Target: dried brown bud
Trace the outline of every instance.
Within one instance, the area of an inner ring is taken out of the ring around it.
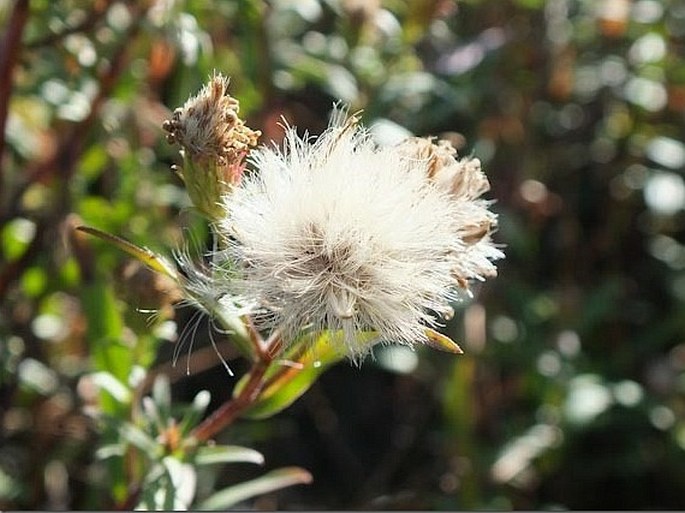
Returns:
[[[461,232],[462,239],[468,246],[476,243],[485,237],[490,231],[492,223],[491,219],[484,219],[477,223],[465,226]]]
[[[240,102],[228,94],[229,79],[217,73],[202,89],[196,96],[190,98],[182,107],[175,110],[171,119],[166,121],[163,125],[164,130],[168,132],[167,140],[172,143],[177,143],[188,153],[190,158],[215,159],[222,167],[240,159],[252,147],[256,145],[261,132],[250,129],[238,116]]]
[[[408,157],[427,162],[427,172],[430,178],[435,181],[438,185],[458,197],[463,197],[469,199],[476,199],[489,190],[490,186],[486,176],[482,171],[480,161],[476,158],[465,158],[460,160],[456,159],[457,151],[447,140],[438,140],[436,144],[431,138],[424,138],[412,137],[399,144],[400,153]]]
[[[181,146],[185,164],[179,174],[184,180],[192,201],[198,209],[210,218],[214,218],[219,214],[218,205],[221,199],[240,178],[244,169],[244,160],[251,148],[257,145],[261,132],[247,127],[239,116],[239,101],[228,94],[229,79],[220,74],[215,74],[197,95],[188,99],[182,107],[175,109],[171,118],[163,123],[162,127],[167,133],[167,142]]]
[[[476,276],[483,278],[496,275],[496,267],[486,258],[481,257],[483,252],[491,252],[490,259],[498,252],[491,240],[491,235],[497,224],[496,215],[489,211],[487,200],[481,199],[481,195],[489,190],[489,183],[481,168],[481,162],[475,158],[457,159],[457,151],[448,141],[425,138],[412,137],[399,144],[398,149],[402,155],[424,165],[427,177],[439,188],[450,194],[454,201],[460,203],[459,216],[455,221],[456,229],[464,246],[463,259],[470,265],[458,265],[452,271],[452,276],[460,288],[468,290],[470,281]]]

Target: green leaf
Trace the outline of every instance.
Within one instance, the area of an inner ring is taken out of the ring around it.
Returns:
[[[140,449],[148,455],[150,459],[155,459],[163,449],[157,442],[146,433],[137,427],[127,421],[119,427],[119,434],[129,443]]]
[[[463,354],[463,351],[460,346],[449,337],[438,332],[430,328],[425,328],[425,333],[428,338],[425,344],[431,348],[455,354]]]
[[[146,418],[152,422],[160,433],[165,430],[166,422],[162,418],[158,407],[154,400],[148,396],[144,396],[141,401],[143,411]]]
[[[45,269],[38,267],[30,267],[22,274],[21,281],[22,289],[27,296],[33,297],[37,297],[45,291],[48,284],[48,276]]]
[[[130,389],[112,374],[106,371],[100,371],[92,374],[91,375],[92,382],[101,389],[105,391],[116,401],[120,403],[126,404],[130,403],[132,396]]]
[[[98,448],[95,453],[95,457],[100,460],[103,460],[114,457],[122,458],[125,453],[125,448],[122,444],[118,443],[113,443],[104,445]]]
[[[174,267],[163,257],[146,248],[142,248],[121,237],[111,234],[89,226],[78,226],[76,229],[97,237],[108,242],[137,259],[155,271],[165,275],[174,280],[178,281],[178,276]]]
[[[155,511],[162,510],[173,510],[173,483],[167,469],[162,464],[158,462],[147,472],[142,490],[140,503],[136,506],[135,510],[151,510]]]
[[[88,321],[88,330],[87,335],[90,341],[108,338],[116,339],[120,337],[123,331],[123,322],[119,313],[114,295],[110,287],[102,282],[95,282],[84,287],[83,291],[82,302]]]
[[[169,482],[164,503],[164,510],[187,510],[195,494],[197,481],[197,476],[195,470],[192,465],[183,462],[171,456],[167,456],[161,460],[168,476]]]
[[[195,461],[196,465],[206,465],[222,463],[230,463],[239,462],[252,463],[260,465],[264,463],[264,456],[256,450],[239,446],[229,445],[220,445],[218,446],[203,446],[198,450]]]
[[[272,362],[265,374],[266,384],[259,396],[252,406],[244,412],[243,416],[248,418],[257,419],[267,418],[281,411],[290,405],[309,389],[316,380],[325,370],[345,357],[345,353],[340,350],[340,344],[335,342],[334,337],[343,336],[340,332],[325,331],[320,333],[314,342],[310,341],[312,334],[305,335],[293,344],[283,357]],[[376,333],[370,332],[360,333],[358,343],[363,344],[376,337]],[[234,391],[234,396],[240,393],[250,376],[246,375],[239,381]]]
[[[191,405],[188,406],[182,419],[179,428],[182,435],[188,435],[192,429],[205,412],[208,405],[209,405],[211,398],[211,394],[206,390],[201,390],[195,397]]]
[[[79,161],[79,175],[81,175],[89,180],[93,180],[99,176],[102,171],[106,166],[108,159],[107,151],[103,145],[93,145],[85,151]]]
[[[167,376],[163,374],[158,374],[153,382],[152,397],[157,407],[162,422],[166,424],[171,418],[171,390],[169,380]]]
[[[103,282],[97,281],[86,285],[82,289],[81,303],[84,309],[88,323],[86,337],[92,357],[95,370],[109,373],[122,383],[127,383],[133,363],[133,353],[130,347],[122,343],[122,339],[124,324],[111,288]],[[106,413],[114,413],[120,411],[121,407],[114,397],[107,395],[102,395],[101,409]]]
[[[199,505],[197,509],[206,510],[221,510],[232,507],[237,504],[250,498],[297,484],[308,484],[312,482],[312,477],[310,473],[303,469],[298,467],[284,467],[270,472],[256,479],[232,486],[218,492],[208,498]]]

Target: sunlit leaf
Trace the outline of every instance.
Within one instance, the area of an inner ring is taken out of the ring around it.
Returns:
[[[33,221],[23,218],[15,218],[4,226],[0,232],[0,252],[6,261],[11,261],[20,257],[34,238],[36,230],[36,225]]]
[[[200,504],[198,508],[204,510],[218,510],[232,507],[241,502],[250,498],[297,484],[308,484],[312,482],[312,477],[310,473],[303,469],[298,467],[287,467],[272,471],[258,478],[229,487],[214,494]]]
[[[170,483],[166,495],[164,503],[164,509],[167,510],[187,509],[195,495],[197,480],[197,476],[192,465],[184,463],[173,457],[168,456],[162,459],[162,463],[168,475]]]
[[[231,445],[220,445],[218,446],[205,446],[200,448],[197,453],[195,461],[197,465],[208,465],[212,464],[240,462],[252,463],[260,465],[264,463],[264,456],[256,450],[244,447]]]
[[[30,390],[46,396],[53,394],[59,385],[59,380],[58,375],[55,371],[38,360],[31,358],[25,358],[19,364],[17,368],[17,373],[20,384]]]
[[[211,394],[206,390],[201,390],[195,397],[191,405],[188,406],[182,419],[179,426],[179,429],[182,435],[188,434],[205,412],[208,405],[209,405],[211,398]]]
[[[100,371],[95,373],[91,374],[92,381],[96,386],[105,391],[115,400],[121,403],[130,403],[132,395],[128,387],[110,373],[106,371]]]
[[[152,421],[161,433],[165,428],[165,422],[162,418],[158,407],[154,400],[148,396],[144,396],[141,401],[143,410],[147,418]]]
[[[171,416],[171,390],[168,377],[160,373],[155,379],[153,385],[152,396],[159,412],[160,417],[164,423],[169,420]]]
[[[173,483],[167,469],[161,464],[157,462],[149,471],[146,476],[145,484],[142,488],[141,500],[135,510],[166,510],[170,511],[174,509],[174,496]]]
[[[104,445],[100,447],[96,450],[95,455],[97,459],[103,460],[114,457],[122,457],[125,453],[125,449],[121,444],[117,443],[115,444],[110,444]]]
[[[157,442],[146,433],[132,424],[127,422],[122,424],[119,428],[119,433],[126,441],[145,452],[151,459],[155,458],[162,448]]]
[[[463,351],[460,346],[449,337],[438,332],[430,328],[425,328],[425,333],[427,337],[426,345],[434,349],[435,349],[455,354],[463,354]]]
[[[78,226],[76,229],[97,237],[110,243],[129,254],[143,263],[153,270],[165,275],[172,279],[177,280],[178,276],[173,266],[163,257],[146,248],[142,248],[121,237],[111,234],[89,226]]]

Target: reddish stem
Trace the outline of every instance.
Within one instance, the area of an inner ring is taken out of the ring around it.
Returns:
[[[215,435],[224,428],[232,423],[250,406],[257,400],[265,385],[265,374],[282,344],[279,331],[275,330],[265,342],[253,325],[247,324],[256,347],[261,348],[257,354],[258,359],[253,365],[249,372],[248,381],[237,396],[223,405],[197,427],[192,435],[199,441],[206,441]]]
[[[206,441],[231,423],[254,402],[263,388],[264,382],[264,375],[269,365],[270,361],[266,360],[258,360],[253,366],[250,371],[248,381],[239,394],[233,399],[227,402],[218,409],[209,417],[202,422],[195,430],[193,436],[199,441]]]

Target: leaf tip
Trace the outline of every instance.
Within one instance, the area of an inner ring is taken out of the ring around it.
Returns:
[[[450,337],[446,336],[431,328],[425,328],[426,341],[426,345],[434,349],[455,354],[464,354],[463,349],[454,341]]]

